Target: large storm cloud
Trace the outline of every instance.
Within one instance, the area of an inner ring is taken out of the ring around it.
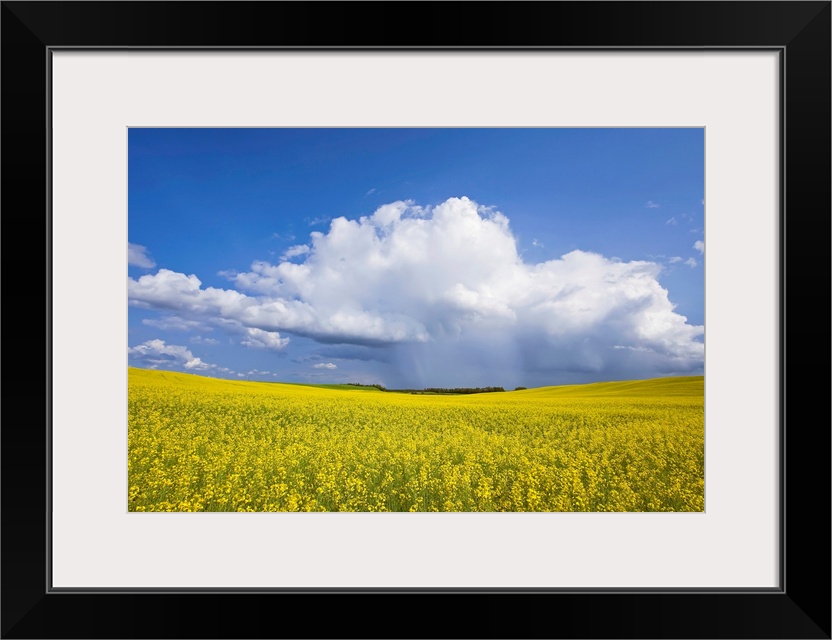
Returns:
[[[164,269],[128,281],[131,304],[172,312],[184,318],[212,323],[227,322],[259,332],[256,340],[283,348],[289,343],[279,333],[308,337],[325,344],[359,345],[388,351],[383,360],[394,363],[398,381],[415,385],[557,384],[566,372],[583,374],[589,380],[701,372],[704,358],[703,326],[692,326],[677,312],[659,281],[662,265],[648,261],[625,262],[584,251],[573,251],[556,259],[533,264],[523,260],[506,216],[465,198],[452,198],[429,210],[401,200],[379,207],[373,215],[354,220],[335,218],[326,233],[312,232],[308,244],[291,247],[276,264],[257,260],[247,271],[230,275],[233,288],[203,287],[198,277]]]

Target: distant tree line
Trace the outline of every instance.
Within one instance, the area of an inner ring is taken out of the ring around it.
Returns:
[[[410,389],[396,389],[390,390],[379,384],[366,384],[355,382],[344,383],[349,386],[375,388],[381,391],[389,392],[418,394],[423,393],[456,395],[481,393],[504,392],[505,388],[496,386],[472,388],[438,388]],[[519,387],[518,389],[524,389],[524,387]]]
[[[381,391],[388,391],[385,387],[379,384],[365,384],[354,382],[350,382],[346,385],[352,386],[365,387],[370,387],[375,388]]]
[[[479,388],[425,388],[423,391],[440,394],[471,394],[480,393],[503,392],[506,390],[502,387],[481,387]]]

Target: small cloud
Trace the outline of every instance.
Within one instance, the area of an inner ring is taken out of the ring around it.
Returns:
[[[327,223],[332,219],[328,216],[320,216],[313,218],[305,218],[309,226],[314,226]]]
[[[660,205],[652,201],[647,201],[646,206],[648,208],[658,208],[661,206]]]
[[[142,324],[160,329],[164,331],[180,331],[185,332],[197,329],[211,331],[211,329],[199,321],[185,319],[174,315],[169,315],[158,318],[147,318],[142,320]]]
[[[156,266],[156,263],[148,256],[146,247],[128,242],[128,265],[144,268],[152,268]]]
[[[281,338],[279,332],[267,331],[256,328],[246,328],[245,333],[246,337],[241,341],[241,345],[251,348],[265,349],[278,351],[283,349],[291,340],[288,338]]]
[[[677,223],[676,216],[672,217],[668,220],[666,221],[665,225],[676,225]]]
[[[700,252],[700,254],[704,254],[704,242],[700,240],[698,240],[694,243],[693,248]]]
[[[543,248],[544,246],[542,242],[541,242],[536,238],[532,240],[532,246],[534,247]]]
[[[377,190],[374,188],[372,188],[366,192],[365,196],[369,196],[375,193],[376,193]]]
[[[205,363],[198,357],[194,357],[193,359],[185,363],[184,366],[186,369],[205,370],[214,368],[216,366],[211,364]]]
[[[281,256],[281,260],[288,260],[292,258],[308,254],[310,251],[310,247],[307,245],[295,245],[286,250]]]
[[[187,347],[176,345],[168,345],[162,340],[154,339],[137,346],[128,348],[128,356],[136,360],[140,363],[150,368],[155,368],[159,366],[176,367],[182,367],[187,370],[207,370],[216,368],[216,365],[205,363],[199,357],[195,357]]]
[[[195,344],[210,345],[215,345],[220,344],[218,340],[211,338],[205,338],[201,336],[195,336],[190,339],[190,342]]]
[[[269,371],[261,370],[257,369],[253,369],[241,375],[250,376],[248,377],[255,376],[269,376],[276,375]]]
[[[691,257],[683,263],[685,264],[692,268],[696,267],[698,263],[695,259]]]
[[[680,262],[682,262],[682,258],[678,256],[674,256],[669,259],[669,264],[676,264]]]
[[[331,363],[321,363],[313,365],[313,368],[320,369],[327,369],[332,370],[337,368],[336,364],[329,362]]]

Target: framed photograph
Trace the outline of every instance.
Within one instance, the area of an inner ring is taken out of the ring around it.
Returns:
[[[128,512],[305,512],[508,513],[705,512],[704,336],[704,128],[169,128],[141,127],[128,130]],[[236,252],[251,254],[231,270],[228,262]],[[640,190],[657,201],[632,197]]]
[[[4,164],[6,335],[43,338],[7,342],[3,455],[2,637],[228,637],[392,635],[355,614],[382,605],[408,616],[407,635],[432,636],[439,609],[460,623],[440,635],[527,637],[830,637],[829,432],[824,423],[828,382],[806,356],[824,352],[829,304],[794,307],[809,281],[828,301],[830,182],[830,3],[609,3],[601,20],[593,3],[452,4],[148,3],[2,3]],[[311,599],[331,614],[313,628],[249,614]],[[412,16],[395,39],[370,27],[399,9]],[[396,460],[397,476],[370,467],[383,454]],[[203,403],[209,400],[225,418],[208,423]],[[506,608],[499,620],[475,614],[495,605]],[[188,610],[225,611],[227,616],[180,616]],[[465,15],[464,36],[451,29],[457,11]],[[413,617],[414,606],[430,602],[435,613]],[[349,426],[325,442],[324,425]],[[276,436],[275,410],[287,421]]]

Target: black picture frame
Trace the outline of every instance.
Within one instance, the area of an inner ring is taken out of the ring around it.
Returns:
[[[2,2],[0,42],[2,46],[2,280],[4,353],[3,361],[0,507],[2,511],[0,632],[3,638],[501,637],[641,638],[830,638],[830,451],[828,362],[830,320],[830,2],[659,2],[310,3],[292,2]],[[781,244],[780,267],[781,587],[769,590],[500,590],[464,591],[414,590],[201,591],[57,592],[49,587],[49,440],[51,384],[50,369],[50,221],[49,76],[51,51],[66,48],[165,48],[459,48],[472,50],[541,48],[670,49],[714,50],[765,49],[779,52],[781,64]],[[303,613],[307,606],[319,613],[310,620]]]

